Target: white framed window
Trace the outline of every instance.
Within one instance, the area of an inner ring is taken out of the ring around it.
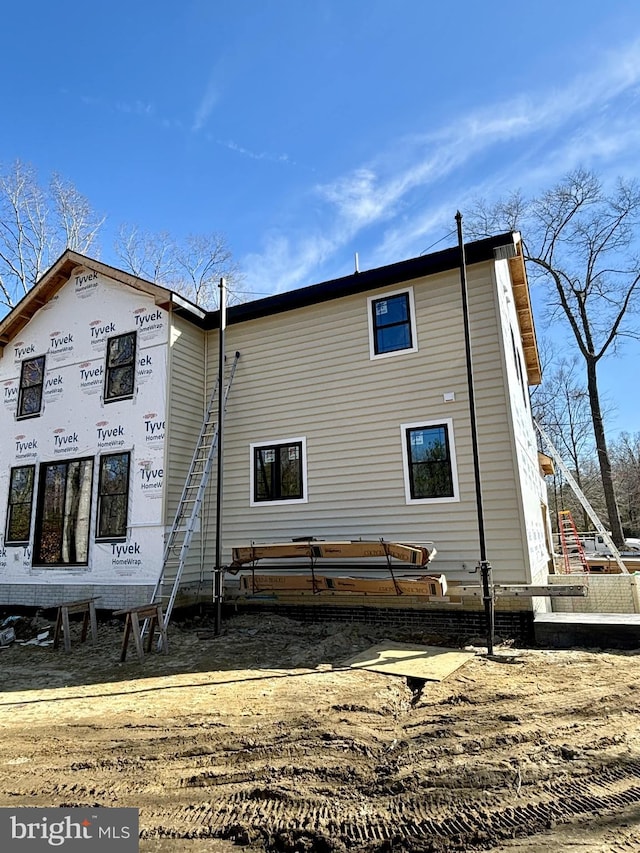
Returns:
[[[368,312],[370,355],[372,360],[410,352],[416,352],[418,349],[415,316],[415,308],[413,288],[405,288],[381,295],[368,297]]]
[[[460,502],[459,494],[453,424],[452,419],[432,420],[400,425],[401,435],[406,503],[431,503]]]
[[[306,437],[299,437],[272,441],[259,442],[250,444],[250,506],[271,505],[280,505],[307,502],[307,468]]]

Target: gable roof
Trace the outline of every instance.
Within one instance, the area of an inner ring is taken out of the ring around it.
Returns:
[[[192,315],[194,322],[202,322],[207,313],[173,291],[71,250],[66,250],[19,302],[0,322],[0,351],[11,341],[32,318],[38,310],[48,302],[73,275],[90,269],[153,297],[156,305]]]
[[[456,246],[441,251],[305,287],[229,307],[227,314],[227,324],[239,323],[376,289],[404,283],[419,278],[460,268],[460,248]],[[20,331],[43,305],[76,273],[87,267],[121,283],[152,296],[158,306],[172,310],[206,330],[217,329],[220,323],[219,311],[205,311],[173,291],[73,251],[67,249],[23,298],[0,323],[0,352]],[[467,266],[501,258],[508,260],[525,359],[529,384],[540,384],[541,372],[520,234],[515,231],[464,244]]]

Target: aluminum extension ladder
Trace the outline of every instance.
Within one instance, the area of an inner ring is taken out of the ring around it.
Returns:
[[[165,545],[162,570],[151,597],[151,604],[163,599],[162,588],[166,578],[172,579],[172,585],[164,612],[165,628],[169,622],[186,562],[192,538],[200,515],[205,492],[209,479],[217,446],[219,431],[217,421],[217,398],[219,381],[216,380],[207,408],[200,433],[173,523]],[[233,380],[240,354],[236,351],[224,392],[223,411],[226,411],[227,400]],[[147,626],[145,622],[143,634]]]
[[[613,558],[617,564],[622,574],[629,574],[628,570],[621,558],[619,551],[612,541],[611,537],[602,524],[595,511],[580,488],[555,447],[548,436],[536,421],[534,421],[535,426],[556,463],[578,499],[593,523],[596,530],[602,537],[608,547]]]

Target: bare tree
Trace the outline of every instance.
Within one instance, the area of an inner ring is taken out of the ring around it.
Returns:
[[[120,260],[132,274],[163,285],[184,295],[197,305],[206,308],[217,307],[219,279],[224,277],[227,281],[231,301],[242,301],[242,295],[239,290],[242,282],[242,276],[223,235],[217,232],[189,235],[180,243],[167,232],[155,233],[144,231],[135,226],[125,225],[120,228],[116,242],[115,251]]]
[[[123,225],[119,229],[115,244],[115,253],[128,271],[137,276],[171,288],[177,277],[177,271],[174,258],[175,244],[171,235],[167,232],[152,233],[144,231],[137,226],[131,225]]]
[[[85,254],[92,250],[95,254],[97,237],[104,220],[95,213],[90,203],[72,183],[57,174],[53,175],[48,186],[42,186],[33,167],[17,160],[10,168],[0,170],[0,304],[10,309],[21,299],[66,247]],[[215,232],[188,236],[180,242],[167,232],[152,233],[133,226],[122,226],[116,239],[115,252],[125,268],[134,274],[178,291],[201,307],[210,308],[217,306],[218,284],[221,277],[227,278],[230,301],[242,301],[242,275],[222,234]]]
[[[591,421],[588,392],[577,376],[578,356],[569,357],[561,357],[553,370],[545,371],[542,385],[535,388],[531,395],[532,408],[535,418],[543,427],[555,446],[566,460],[580,489],[591,499],[593,490],[592,478],[586,476],[586,471],[593,454],[593,431]],[[577,501],[577,510],[582,512],[583,529],[588,530],[590,526],[589,518]]]
[[[618,438],[611,446],[611,457],[613,474],[619,496],[623,527],[627,536],[640,537],[640,433],[630,434],[623,431]]]
[[[585,366],[590,413],[612,538],[619,547],[624,543],[624,537],[613,482],[596,369],[604,356],[615,351],[623,337],[638,337],[638,329],[633,323],[633,314],[637,307],[640,278],[640,265],[634,250],[640,213],[640,190],[635,182],[620,180],[612,193],[606,193],[596,175],[584,169],[576,169],[555,186],[527,203],[519,192],[492,206],[479,201],[471,215],[471,232],[480,235],[501,227],[520,228],[525,236],[524,249],[532,279],[540,279],[548,286],[550,315],[552,319],[562,318],[567,322]]]
[[[92,248],[101,227],[104,223],[105,217],[98,218],[88,200],[77,189],[71,182],[54,173],[50,183],[50,194],[56,215],[59,234],[57,238],[59,245],[51,244],[59,254],[66,248],[85,254]]]
[[[13,165],[0,171],[0,304],[12,308],[28,291],[50,265],[67,247],[84,253],[93,246],[104,219],[97,216],[86,198],[69,182],[54,174],[49,185],[42,188],[34,168],[17,160]]]

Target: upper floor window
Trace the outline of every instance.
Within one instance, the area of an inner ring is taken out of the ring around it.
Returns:
[[[18,418],[34,417],[41,413],[42,407],[45,364],[45,355],[22,361],[17,414]]]
[[[452,420],[448,419],[442,422],[427,422],[402,425],[403,453],[405,473],[405,489],[407,503],[418,501],[455,501],[459,500]]]
[[[130,465],[130,452],[103,455],[100,459],[98,497],[98,507],[96,539],[108,539],[125,538],[127,531],[128,501]]]
[[[392,292],[379,297],[368,297],[369,312],[370,355],[371,359],[402,353],[417,351],[417,343],[413,289]]]
[[[274,503],[295,501],[306,502],[306,441],[303,437],[269,444],[251,445],[251,505],[266,502]]]
[[[108,339],[106,361],[104,400],[108,402],[133,397],[135,382],[136,333],[132,332],[113,337]]]
[[[6,544],[22,544],[29,542],[30,534],[34,483],[35,465],[30,465],[11,468],[5,540]]]

